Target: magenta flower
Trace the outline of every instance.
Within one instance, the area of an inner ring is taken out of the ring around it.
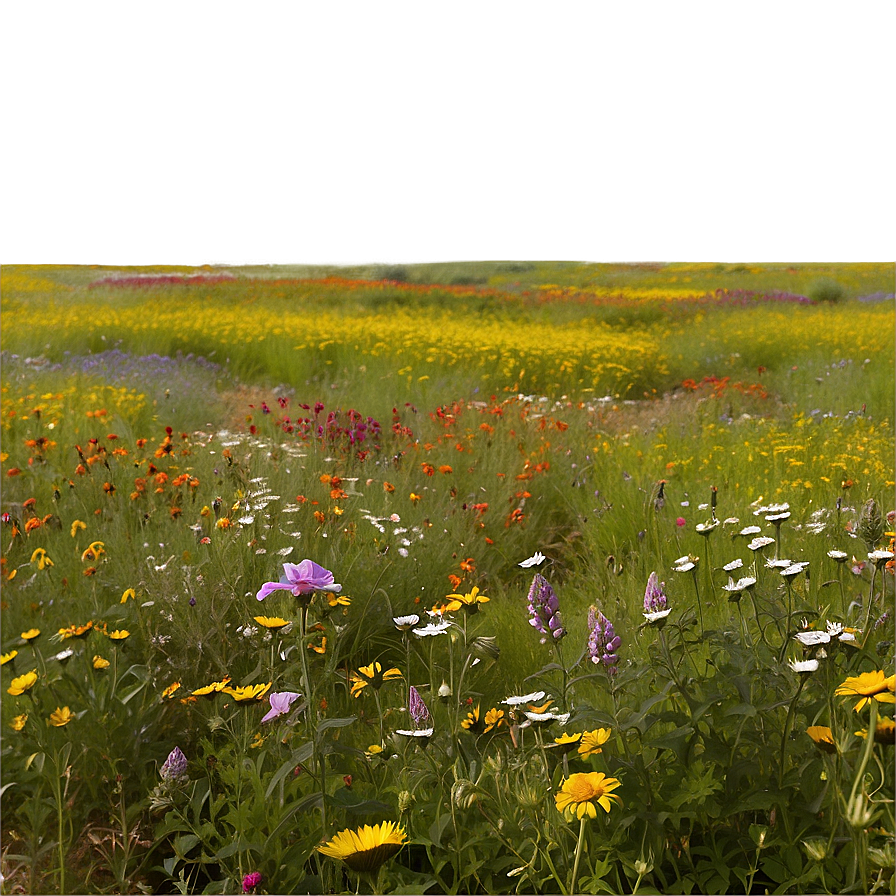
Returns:
[[[242,886],[242,890],[244,894],[249,894],[254,892],[255,888],[259,886],[262,880],[262,874],[259,872],[250,872],[243,877]]]
[[[343,589],[340,584],[334,584],[334,574],[310,560],[306,559],[298,564],[284,563],[284,576],[277,583],[269,582],[264,584],[258,592],[256,596],[259,601],[263,600],[275,590],[289,590],[295,596],[307,595],[316,591],[339,592]]]
[[[269,700],[271,707],[270,711],[261,719],[262,723],[270,721],[288,712],[293,702],[301,696],[301,693],[291,692],[277,692],[269,694]]]
[[[676,525],[680,528],[684,527],[686,524],[686,519],[682,517],[678,517],[676,520]]]

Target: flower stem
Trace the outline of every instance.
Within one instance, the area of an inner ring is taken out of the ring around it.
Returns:
[[[797,691],[789,707],[782,735],[778,781],[779,789],[783,787],[784,767],[786,753],[787,739],[789,735],[797,702],[801,692],[805,684],[808,679],[808,675],[803,674],[800,679],[800,683]]]
[[[571,880],[569,887],[569,893],[572,894],[576,893],[576,884],[581,856],[583,849],[585,829],[588,818],[585,814],[580,820],[580,827],[576,849],[574,863]]]
[[[874,586],[877,569],[876,563],[872,570],[871,580],[868,599],[868,606],[866,614],[864,629],[865,634],[863,641],[863,649],[867,644],[871,635],[870,624],[870,619],[872,611],[874,594]]]

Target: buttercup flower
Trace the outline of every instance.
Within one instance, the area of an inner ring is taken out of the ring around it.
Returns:
[[[597,816],[596,804],[609,813],[613,801],[619,803],[620,799],[613,791],[622,785],[619,780],[597,772],[573,774],[562,782],[560,790],[555,795],[556,808],[569,820],[580,819],[586,816],[593,819]]]
[[[269,629],[277,629],[289,625],[289,621],[279,617],[255,616],[254,619],[259,625]]]
[[[602,752],[602,745],[608,741],[611,735],[611,729],[599,728],[594,730],[583,733],[578,748],[578,753],[584,758]]]
[[[297,597],[310,594],[316,591],[332,592],[339,593],[343,587],[339,584],[334,584],[334,574],[310,560],[306,559],[298,564],[284,563],[284,574],[278,583],[265,583],[258,592],[256,596],[259,601],[263,600],[275,590],[287,590]]]
[[[106,668],[110,665],[109,661],[99,655],[94,655],[92,661],[92,665],[94,669],[101,670]]]
[[[21,638],[26,641],[30,641],[34,639],[40,635],[40,630],[36,628],[33,628],[21,633]]]
[[[880,703],[886,703],[893,704],[896,700],[894,693],[896,689],[896,675],[886,676],[882,670],[864,673],[854,677],[848,677],[835,691],[836,696],[857,696],[861,698],[856,704],[854,708],[856,712],[860,711],[864,706],[874,700]]]
[[[530,615],[529,623],[540,633],[546,637],[541,638],[541,643],[545,643],[550,636],[555,642],[561,640],[566,634],[559,611],[559,601],[552,587],[541,574],[536,574],[530,587],[528,595],[528,608]]]
[[[462,607],[469,612],[475,612],[479,610],[479,605],[489,601],[488,597],[479,593],[479,588],[474,586],[471,591],[465,594],[455,594],[447,595],[446,599],[451,602],[448,607],[448,612],[453,612]]]
[[[162,699],[170,698],[181,686],[181,682],[177,681],[173,681],[170,685],[166,687],[162,693]]]
[[[0,656],[0,665],[4,665],[9,662],[13,660],[18,654],[18,650],[12,650]]]
[[[350,681],[352,682],[351,691],[352,696],[358,697],[365,687],[369,685],[378,691],[385,681],[403,677],[401,671],[394,667],[383,673],[380,662],[375,662],[365,667],[359,667],[359,672],[350,674]]]
[[[289,712],[291,706],[297,699],[301,697],[301,693],[293,692],[274,692],[269,695],[269,701],[271,708],[267,714],[260,720],[263,724]]]
[[[228,686],[231,679],[229,677],[225,677],[224,679],[199,688],[190,693],[194,696],[202,696],[223,691]]]
[[[384,862],[400,851],[407,838],[406,834],[400,825],[389,821],[373,826],[366,825],[354,831],[347,829],[334,836],[326,845],[316,847],[318,851],[327,856],[343,861],[349,869],[358,873],[373,875]]]
[[[28,714],[20,714],[12,719],[10,726],[16,732],[23,730],[28,718]]]
[[[10,686],[6,691],[11,695],[16,696],[20,695],[32,687],[37,680],[38,676],[36,669],[12,679]]]
[[[565,732],[560,736],[555,738],[553,745],[559,749],[561,753],[565,755],[573,749],[578,747],[583,735],[580,733],[568,734]]]
[[[67,706],[62,708],[57,707],[55,711],[50,714],[49,723],[55,727],[62,727],[68,724],[75,716]]]

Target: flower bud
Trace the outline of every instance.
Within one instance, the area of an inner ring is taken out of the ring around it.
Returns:
[[[175,747],[169,755],[160,770],[160,776],[162,780],[174,784],[184,783],[187,779],[187,767],[188,763],[187,759],[179,747]]]
[[[476,786],[473,782],[466,779],[458,779],[452,786],[452,799],[457,807],[463,809],[469,809],[478,802],[480,797]]]
[[[407,791],[401,791],[398,796],[398,805],[400,813],[407,812],[415,801],[413,794]]]

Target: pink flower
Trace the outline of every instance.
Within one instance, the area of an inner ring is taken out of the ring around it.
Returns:
[[[288,712],[293,702],[301,696],[301,693],[291,692],[274,692],[269,695],[269,701],[272,709],[261,719],[262,723],[270,721]]]
[[[263,600],[275,590],[286,590],[291,591],[293,595],[298,596],[318,591],[339,592],[343,589],[340,584],[334,584],[334,574],[310,560],[306,559],[298,564],[285,563],[283,576],[278,583],[269,582],[264,584],[258,592],[256,596],[259,601]]]
[[[252,872],[245,875],[242,882],[242,889],[244,894],[252,893],[262,880],[262,874],[259,872]]]
[[[686,520],[682,517],[678,517],[676,520],[676,525],[680,528],[685,526],[686,524]]]

